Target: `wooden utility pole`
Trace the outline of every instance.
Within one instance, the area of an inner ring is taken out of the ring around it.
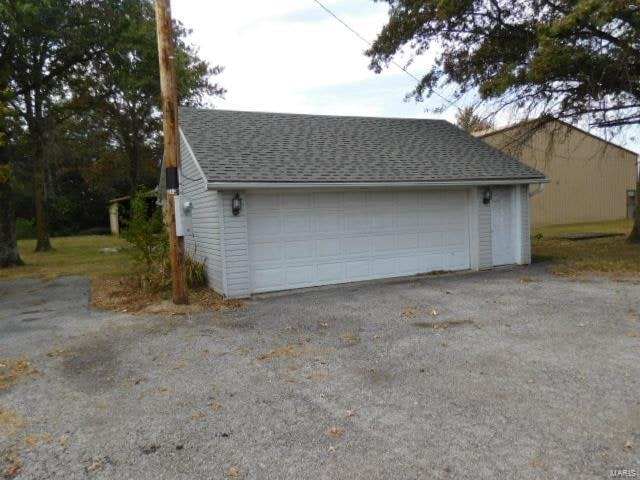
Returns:
[[[170,8],[170,0],[156,0],[156,19],[162,101],[163,107],[164,157],[164,165],[166,170],[167,188],[167,220],[169,231],[171,269],[172,279],[172,298],[174,304],[184,304],[188,303],[185,268],[184,247],[184,238],[176,236],[175,196],[179,194],[178,170],[179,164],[179,146],[177,89],[171,15]]]

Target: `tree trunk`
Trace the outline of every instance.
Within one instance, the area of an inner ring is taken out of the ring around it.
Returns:
[[[49,237],[49,228],[47,208],[46,202],[45,181],[43,174],[37,174],[35,189],[35,200],[36,226],[37,242],[35,252],[44,252],[52,250]]]
[[[16,240],[15,219],[13,206],[11,185],[7,182],[0,181],[0,268],[23,265],[18,249]]]
[[[640,177],[636,187],[636,197],[635,199],[636,203],[634,217],[634,223],[633,228],[627,240],[630,243],[640,243]]]

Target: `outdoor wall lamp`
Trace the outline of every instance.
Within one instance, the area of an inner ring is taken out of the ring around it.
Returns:
[[[483,204],[488,204],[491,202],[492,196],[492,191],[490,188],[486,188],[483,193]]]
[[[237,192],[232,199],[231,205],[232,207],[232,213],[235,217],[239,215],[242,208],[243,201],[239,194]]]

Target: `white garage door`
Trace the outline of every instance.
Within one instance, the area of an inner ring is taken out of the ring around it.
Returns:
[[[248,219],[250,277],[252,293],[414,274],[439,270],[457,270],[469,268],[468,204],[466,191],[434,190],[430,191],[376,191],[248,194],[246,200]]]

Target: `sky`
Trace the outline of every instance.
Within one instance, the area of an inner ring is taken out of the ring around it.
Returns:
[[[440,107],[444,102],[438,98],[425,103],[405,102],[404,98],[417,82],[395,66],[378,75],[368,68],[368,58],[363,54],[368,46],[312,0],[263,0],[228,2],[197,0],[173,0],[172,15],[193,31],[189,41],[200,48],[199,55],[211,63],[223,65],[226,71],[216,79],[228,90],[223,100],[217,98],[213,103],[218,108],[245,110],[323,114],[431,118],[441,117],[453,120],[456,112],[451,108],[441,116],[426,111],[427,107]],[[366,0],[322,0],[324,4],[365,38],[373,41],[387,19],[387,4]],[[431,59],[427,56],[411,67],[417,77],[424,72]]]
[[[225,71],[215,79],[228,91],[223,99],[215,98],[212,103],[217,108],[241,110],[319,114],[424,118],[442,118],[454,122],[456,110],[437,96],[420,103],[404,100],[417,82],[393,64],[379,75],[368,69],[369,59],[364,55],[367,45],[312,0],[255,0],[233,1],[207,0],[172,0],[172,16],[193,31],[187,40],[199,49],[199,56],[213,65],[222,65]],[[369,0],[319,0],[366,39],[374,40],[388,18],[386,2]],[[640,129],[636,128],[615,138],[615,142],[640,152]],[[408,70],[419,78],[429,68],[434,56],[428,54],[418,57]],[[497,127],[511,122],[509,118],[497,118]],[[434,108],[446,107],[442,113],[435,113]],[[465,98],[457,105],[465,106]],[[596,136],[602,132],[591,130]]]

